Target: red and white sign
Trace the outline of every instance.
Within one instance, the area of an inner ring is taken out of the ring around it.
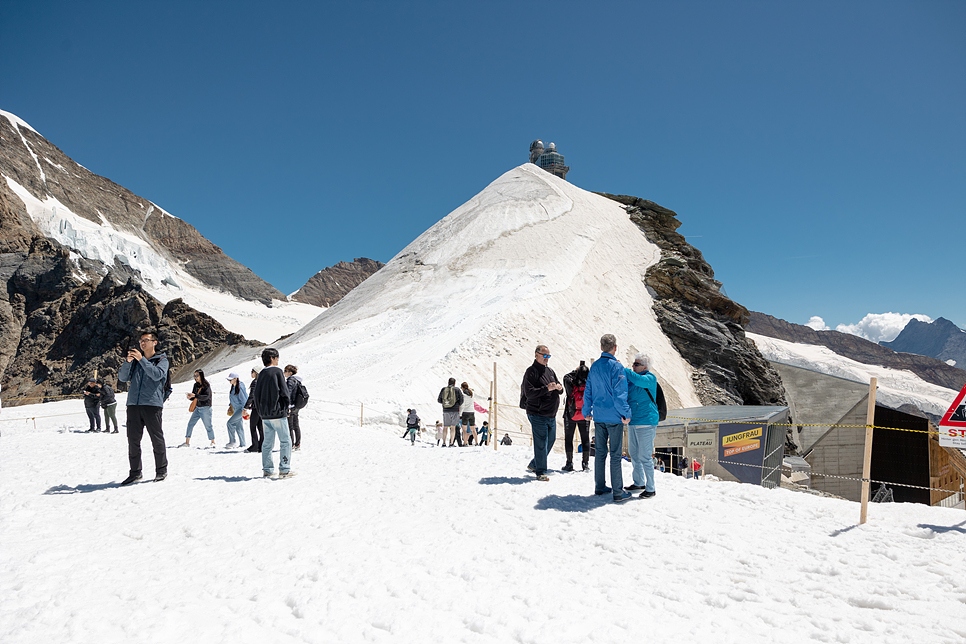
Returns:
[[[939,423],[939,441],[942,446],[966,449],[966,403],[964,399],[966,395],[966,385],[958,395]]]

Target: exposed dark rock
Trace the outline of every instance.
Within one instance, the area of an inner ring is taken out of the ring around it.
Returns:
[[[111,273],[98,282],[82,278],[98,276],[72,260],[67,250],[51,240],[37,238],[7,283],[10,324],[4,327],[0,343],[2,354],[4,404],[49,400],[77,394],[87,377],[95,373],[116,387],[116,373],[129,346],[136,346],[138,333],[148,327],[157,330],[160,338],[159,349],[168,353],[176,379],[180,368],[212,351],[235,345],[260,346],[226,330],[216,321],[176,300],[164,306],[132,280],[118,285]]]
[[[791,342],[824,346],[838,354],[864,364],[879,365],[893,369],[911,371],[927,382],[959,391],[966,382],[966,371],[949,365],[940,360],[910,353],[898,353],[889,348],[857,336],[836,331],[816,331],[808,327],[788,322],[763,313],[751,312],[747,331],[761,335]]]
[[[911,319],[896,338],[892,342],[884,341],[879,343],[897,352],[911,353],[935,358],[944,362],[952,360],[957,367],[966,369],[966,332],[947,319],[940,317],[931,323],[927,323],[916,319]]]
[[[786,400],[780,377],[746,336],[742,327],[748,320],[749,311],[720,292],[721,284],[715,280],[713,271],[700,252],[689,244],[676,230],[681,224],[675,213],[652,202],[635,197],[600,193],[625,205],[631,220],[643,230],[648,240],[657,245],[662,251],[661,261],[648,269],[645,281],[655,295],[654,311],[664,333],[693,370],[692,378],[699,398],[704,405],[727,404],[766,405],[786,404]]]
[[[221,249],[206,239],[193,227],[181,219],[166,214],[149,201],[138,196],[121,186],[82,167],[39,134],[25,127],[15,127],[8,118],[0,117],[0,172],[17,182],[38,199],[44,200],[52,196],[77,215],[100,225],[106,220],[116,228],[133,234],[147,241],[159,253],[208,286],[231,293],[241,298],[268,303],[273,299],[285,301],[286,297],[247,268],[224,254]],[[0,235],[0,251],[9,235],[22,240],[34,237],[37,229],[27,216],[20,199],[6,191],[6,182],[0,179],[0,200],[10,199],[15,218],[3,221],[3,231]]]
[[[370,276],[383,267],[383,263],[366,258],[355,258],[354,262],[342,262],[318,272],[308,280],[306,284],[293,295],[291,299],[300,302],[322,307],[330,307]]]

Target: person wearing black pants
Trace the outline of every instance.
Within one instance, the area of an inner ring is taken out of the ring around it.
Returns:
[[[296,451],[300,450],[300,445],[301,433],[299,421],[299,413],[300,409],[295,406],[296,395],[302,379],[297,375],[297,367],[293,365],[287,365],[283,372],[286,382],[290,403],[287,420],[292,444],[292,449]]]
[[[251,446],[245,451],[252,453],[261,453],[261,449],[264,435],[262,421],[257,409],[254,406],[252,397],[259,372],[253,368],[251,372],[252,380],[248,390],[249,396],[245,408],[250,415],[249,419],[251,439]]]
[[[91,377],[83,391],[85,408],[89,421],[89,426],[88,433],[93,432],[100,432],[101,428],[101,419],[99,410],[100,396],[100,391],[97,385],[97,378]]]
[[[573,443],[576,429],[580,432],[582,455],[582,470],[589,471],[590,446],[589,423],[582,415],[583,393],[589,371],[584,361],[580,361],[578,368],[564,376],[563,380],[566,396],[564,418],[566,461],[563,471],[573,471]]]
[[[118,370],[118,380],[130,383],[127,399],[127,435],[129,446],[130,474],[120,485],[129,485],[142,479],[141,442],[143,430],[147,429],[153,448],[156,473],[154,481],[163,481],[167,475],[167,464],[166,451],[162,428],[163,393],[170,363],[165,355],[154,353],[158,337],[152,332],[141,333],[139,344],[140,349],[129,349],[126,360]]]

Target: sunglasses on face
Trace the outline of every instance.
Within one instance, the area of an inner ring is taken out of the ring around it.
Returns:
[[[551,358],[551,355],[549,354],[542,354],[541,357],[547,359]]]

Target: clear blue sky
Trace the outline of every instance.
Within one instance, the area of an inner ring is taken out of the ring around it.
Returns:
[[[818,314],[832,327],[885,311],[943,316],[966,328],[963,249],[966,238],[966,1],[634,2],[85,2],[7,0],[0,27],[0,108],[19,115],[78,162],[180,216],[284,293],[293,291],[326,265],[362,256],[387,261],[415,237],[509,169],[525,161],[531,140],[555,141],[572,169],[569,179],[581,188],[645,197],[677,212],[688,240],[703,252],[733,300],[799,324]]]

